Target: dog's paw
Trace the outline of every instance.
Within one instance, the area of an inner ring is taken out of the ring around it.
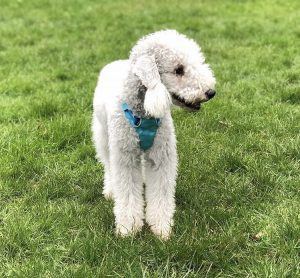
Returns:
[[[116,235],[123,237],[124,237],[136,234],[137,232],[141,231],[144,223],[143,224],[143,220],[138,220],[140,221],[135,221],[133,225],[126,225],[118,223],[116,225],[116,229],[115,231]]]
[[[170,238],[172,230],[172,225],[168,223],[167,223],[163,225],[153,225],[150,227],[153,233],[158,237],[163,240],[168,240]]]
[[[109,200],[113,200],[113,194],[112,190],[108,190],[104,189],[102,193],[104,195],[105,199],[109,201]]]
[[[172,230],[172,225],[173,227],[174,222],[173,218],[168,215],[158,213],[156,209],[155,211],[153,206],[151,210],[150,211],[149,206],[146,211],[146,221],[150,227],[152,232],[158,237],[164,240],[168,240],[170,238]]]

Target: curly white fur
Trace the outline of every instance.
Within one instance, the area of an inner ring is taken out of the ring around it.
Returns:
[[[151,34],[141,39],[132,50],[129,60],[119,60],[105,66],[101,71],[94,97],[94,109],[92,126],[93,138],[96,149],[96,157],[103,163],[105,172],[103,193],[105,197],[114,199],[114,210],[117,234],[126,235],[141,229],[144,221],[144,212],[143,183],[145,183],[145,191],[146,209],[145,218],[154,233],[164,239],[169,238],[171,231],[175,209],[175,193],[177,158],[175,133],[170,111],[170,107],[172,103],[194,110],[199,109],[200,103],[206,101],[214,95],[215,78],[209,66],[204,63],[204,58],[198,45],[192,40],[173,30],[166,30]],[[158,130],[152,147],[145,152],[140,148],[138,136],[125,117],[121,107],[123,102],[127,103],[135,115],[142,117],[161,117],[161,124]]]

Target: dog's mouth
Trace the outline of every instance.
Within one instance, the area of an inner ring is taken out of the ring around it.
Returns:
[[[172,99],[174,104],[180,106],[187,108],[190,110],[194,111],[198,111],[199,110],[201,106],[201,102],[199,101],[191,103],[192,102],[187,102],[184,98],[180,97],[174,93],[171,93]]]

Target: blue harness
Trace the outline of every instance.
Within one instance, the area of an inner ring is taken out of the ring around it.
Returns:
[[[144,151],[148,150],[153,144],[156,134],[157,130],[160,125],[160,119],[152,118],[146,119],[148,118],[140,118],[134,115],[132,111],[128,107],[127,103],[122,103],[122,108],[123,112],[124,110],[125,116],[130,124],[135,130],[137,133],[139,138],[140,146]]]

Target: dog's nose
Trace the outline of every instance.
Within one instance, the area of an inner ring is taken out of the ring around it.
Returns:
[[[211,89],[209,89],[209,90],[205,92],[205,96],[206,95],[208,99],[212,99],[216,94],[216,91]]]

